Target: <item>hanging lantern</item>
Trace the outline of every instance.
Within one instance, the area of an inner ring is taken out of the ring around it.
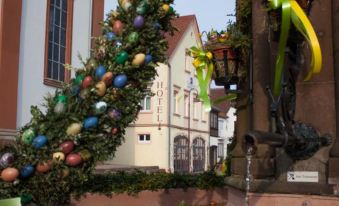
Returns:
[[[237,52],[230,47],[228,46],[224,46],[220,47],[217,47],[212,50],[215,64],[214,77],[215,84],[218,86],[224,86],[226,92],[229,93],[237,93],[239,92],[238,88],[239,84],[238,69],[238,61],[236,53]]]

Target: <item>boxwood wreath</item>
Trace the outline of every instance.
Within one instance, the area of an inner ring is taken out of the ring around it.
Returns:
[[[105,160],[113,156],[117,148],[123,141],[126,127],[135,120],[140,109],[139,101],[148,94],[147,86],[155,78],[157,62],[166,62],[165,55],[168,46],[164,37],[165,33],[173,34],[174,29],[169,22],[177,15],[171,6],[173,0],[120,0],[116,11],[112,11],[102,25],[103,34],[95,39],[96,45],[90,58],[84,62],[84,67],[76,70],[76,77],[61,90],[57,90],[54,96],[46,96],[44,104],[46,112],[42,112],[35,106],[31,107],[32,120],[20,130],[16,144],[2,149],[0,163],[1,168],[0,195],[1,199],[19,196],[38,205],[53,205],[67,201],[76,188],[83,188],[89,180],[97,162]]]

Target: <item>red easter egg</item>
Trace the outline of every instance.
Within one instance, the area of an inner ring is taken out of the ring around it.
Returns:
[[[101,80],[105,83],[107,87],[111,85],[112,83],[113,77],[113,73],[111,72],[106,72],[103,76]]]
[[[79,154],[73,153],[74,154],[69,154],[66,159],[66,161],[67,165],[71,166],[75,166],[79,165],[82,161],[82,159],[80,155]]]
[[[119,35],[121,35],[122,32],[124,27],[123,23],[119,20],[118,20],[114,22],[113,25],[112,31],[116,34]]]
[[[118,129],[116,128],[112,128],[112,131],[111,131],[113,135],[117,134],[118,133]]]
[[[93,78],[90,76],[86,76],[83,81],[82,83],[82,87],[85,88],[89,87],[89,85],[90,87],[93,81]]]
[[[19,175],[19,171],[15,168],[8,168],[4,169],[1,173],[1,179],[6,182],[11,182],[15,180]]]
[[[66,154],[68,154],[73,151],[74,147],[74,142],[70,140],[64,142],[59,146],[61,151]]]
[[[49,162],[44,162],[40,163],[36,166],[36,170],[41,173],[45,173],[49,171],[51,168],[51,161],[47,161]]]

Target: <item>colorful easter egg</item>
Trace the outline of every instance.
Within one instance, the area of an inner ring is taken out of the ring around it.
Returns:
[[[22,167],[20,171],[20,177],[23,178],[27,178],[29,177],[34,173],[35,169],[32,165],[27,165],[23,167]]]
[[[38,135],[40,136],[35,137],[32,143],[32,144],[35,149],[39,149],[46,145],[47,141],[48,141],[47,137],[43,135]]]
[[[81,164],[82,160],[81,156],[78,154],[75,153],[67,155],[66,160],[66,164],[73,167],[78,165]]]
[[[101,81],[97,83],[95,87],[96,89],[96,94],[99,96],[104,96],[106,92],[106,84],[102,81]]]
[[[14,156],[13,153],[7,152],[3,154],[0,159],[0,166],[4,168],[12,164],[13,164],[14,160]]]
[[[67,128],[66,133],[67,135],[71,136],[75,136],[79,134],[81,130],[82,126],[80,123],[73,123]]]
[[[13,182],[19,175],[19,171],[15,168],[8,168],[4,169],[1,173],[1,179],[6,182]]]
[[[53,160],[56,162],[61,162],[65,160],[65,154],[61,152],[57,152],[53,153]]]
[[[88,129],[97,127],[98,123],[98,118],[96,117],[89,117],[85,119],[83,124],[85,129]]]
[[[110,86],[112,82],[113,77],[113,73],[111,72],[106,72],[103,76],[101,80],[106,84],[106,87]]]
[[[139,15],[135,17],[133,24],[135,28],[139,29],[143,27],[144,25],[144,21],[145,23],[144,17],[140,15]]]
[[[116,58],[116,63],[119,64],[123,64],[127,61],[128,57],[128,53],[124,51],[123,51],[119,53]]]
[[[127,83],[127,76],[125,74],[121,74],[119,75],[118,75],[114,78],[113,85],[118,88],[123,88]]]
[[[145,60],[145,54],[141,53],[137,54],[134,56],[133,62],[132,60],[132,65],[137,66],[139,66],[143,64]]]
[[[72,140],[68,140],[66,141],[59,145],[61,146],[59,146],[60,150],[65,154],[68,154],[73,151],[75,145],[73,141]]]
[[[102,65],[101,65],[97,67],[95,73],[95,75],[97,79],[101,79],[104,75],[106,72],[106,68]]]
[[[83,81],[82,83],[82,87],[85,88],[87,88],[91,86],[93,82],[93,78],[90,76],[86,76]]]
[[[121,35],[124,27],[123,23],[119,20],[115,20],[117,21],[114,21],[112,30],[115,34],[120,35]]]

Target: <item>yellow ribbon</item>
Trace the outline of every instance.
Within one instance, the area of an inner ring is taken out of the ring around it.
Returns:
[[[291,21],[298,31],[302,34],[309,44],[311,48],[312,57],[311,62],[311,68],[304,80],[307,81],[311,79],[313,75],[321,71],[322,63],[322,57],[320,45],[317,37],[312,25],[304,12],[299,5],[295,0],[270,0],[272,10],[273,9],[277,9],[281,7],[282,11],[282,17],[281,32],[280,36],[278,53],[276,63],[276,67],[274,85],[274,93],[277,97],[280,93],[281,89],[281,82],[283,70],[284,62],[284,54],[286,45]]]
[[[308,42],[311,47],[312,56],[311,65],[311,69],[305,79],[305,81],[307,81],[311,79],[313,75],[313,74],[320,73],[322,68],[322,55],[320,45],[316,34],[313,28],[311,23],[303,11],[295,0],[291,0],[292,16],[292,21],[295,26]]]
[[[212,60],[213,56],[210,52],[205,52],[202,48],[192,47],[190,49],[190,56],[194,57],[193,66],[196,68],[199,85],[200,88],[199,97],[203,102],[205,109],[206,113],[207,112],[211,110],[211,104],[210,99],[208,95],[209,85],[213,71],[214,67]],[[204,76],[204,71],[206,68],[206,72]]]

